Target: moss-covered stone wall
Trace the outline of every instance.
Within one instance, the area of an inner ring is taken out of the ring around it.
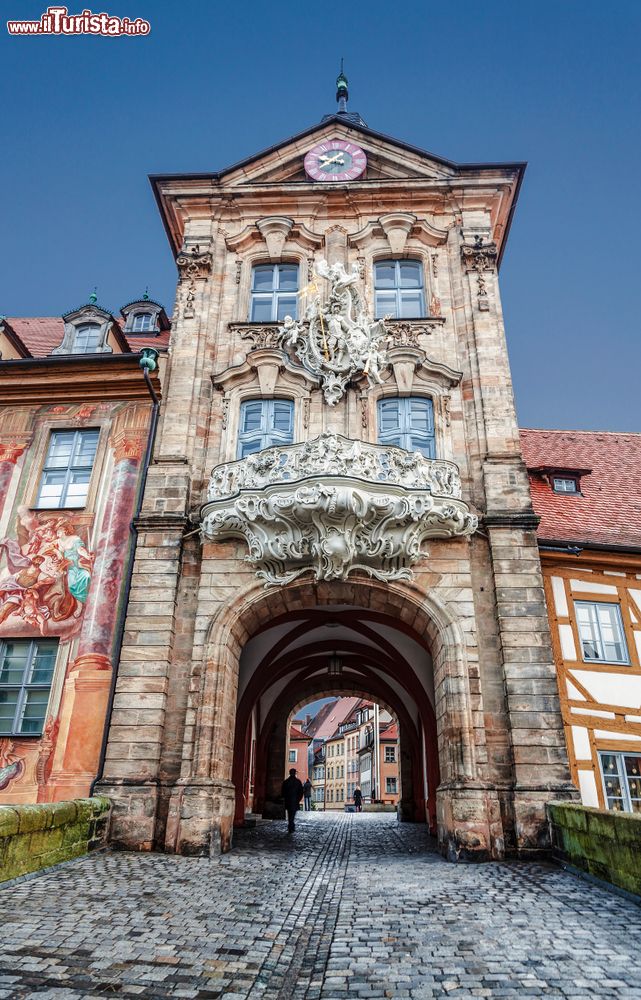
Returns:
[[[110,809],[110,801],[104,796],[63,802],[26,805],[0,806],[0,882],[44,868],[79,856],[106,844]]]
[[[548,804],[548,814],[551,824],[554,853],[559,859],[641,897],[641,814],[635,814],[596,809],[572,803],[554,802]]]

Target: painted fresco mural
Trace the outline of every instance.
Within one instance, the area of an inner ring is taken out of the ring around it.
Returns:
[[[42,636],[55,635],[69,639],[78,633],[90,585],[94,555],[89,549],[85,528],[76,526],[72,516],[35,512],[22,505],[18,510],[15,525],[15,535],[0,539],[0,560],[4,561],[4,572],[0,561],[0,636],[30,635],[34,627]]]
[[[40,733],[0,736],[0,803],[54,801],[87,795],[96,770],[110,684],[112,647],[130,542],[129,527],[139,483],[140,467],[147,436],[149,404],[105,401],[98,404],[50,404],[43,407],[4,409],[0,431],[0,643],[12,640],[57,640],[56,662]],[[100,444],[91,473],[91,487],[85,508],[36,510],[30,504],[36,494],[42,463],[51,431],[89,427],[100,429]]]

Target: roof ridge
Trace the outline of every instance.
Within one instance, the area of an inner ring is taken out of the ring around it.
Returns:
[[[641,432],[637,431],[616,431],[600,430],[564,429],[556,428],[552,429],[546,428],[525,428],[521,427],[518,432],[526,432],[556,434],[569,434],[598,435],[629,436],[631,435],[641,437]]]

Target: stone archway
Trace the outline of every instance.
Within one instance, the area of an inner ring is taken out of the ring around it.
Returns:
[[[387,685],[373,681],[363,688],[355,686],[353,680],[339,679],[328,683],[318,677],[307,679],[285,700],[275,704],[264,722],[256,754],[258,763],[255,779],[254,810],[270,817],[283,815],[279,795],[283,775],[286,771],[285,751],[287,731],[292,712],[318,698],[327,696],[352,697],[374,700],[395,718],[399,729],[401,796],[399,804],[399,819],[417,822],[427,822],[431,833],[436,836],[436,789],[438,785],[438,760],[435,753],[427,752],[428,775],[424,770],[425,756],[422,752],[421,735],[406,709]],[[237,794],[237,808],[243,797]],[[293,697],[296,702],[290,707]]]
[[[230,848],[237,793],[233,779],[239,780],[238,764],[234,769],[234,743],[241,745],[247,738],[240,716],[247,687],[254,680],[242,677],[242,659],[249,645],[266,631],[293,621],[299,616],[325,609],[353,609],[366,616],[373,627],[379,630],[379,646],[388,640],[381,630],[392,627],[399,643],[402,637],[429,652],[433,675],[433,704],[440,784],[436,793],[438,834],[442,849],[451,856],[499,857],[503,852],[502,824],[496,791],[478,778],[476,762],[476,748],[467,665],[468,654],[464,631],[440,601],[405,582],[383,583],[357,575],[344,582],[298,582],[272,589],[253,584],[222,609],[211,623],[205,661],[191,685],[196,707],[186,770],[174,789],[169,810],[167,840],[177,852],[198,854]],[[395,667],[381,671],[380,661],[373,667],[388,684],[396,685],[398,698],[402,685]],[[282,644],[278,639],[272,646],[271,657],[279,657]]]

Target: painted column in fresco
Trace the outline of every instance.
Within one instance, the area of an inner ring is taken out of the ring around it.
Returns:
[[[2,514],[16,464],[26,449],[26,443],[18,441],[10,441],[6,442],[0,442],[0,515]]]
[[[107,487],[108,494],[99,535],[94,546],[96,556],[88,590],[77,655],[72,669],[89,666],[95,669],[111,669],[111,650],[124,571],[130,543],[130,523],[133,512],[139,476],[140,464],[145,444],[144,432],[120,437],[114,448],[115,464]]]
[[[71,666],[65,685],[60,715],[60,727],[51,776],[46,791],[47,799],[58,800],[87,795],[96,772],[108,701],[112,665],[111,656],[122,585],[130,543],[130,522],[133,514],[142,458],[147,438],[147,427],[116,429],[112,439],[114,465],[108,481],[103,485],[107,496],[99,532],[94,545],[95,559],[90,580],[78,573],[77,588],[87,590],[80,598],[86,601],[77,654]],[[148,409],[137,417],[148,419]]]

